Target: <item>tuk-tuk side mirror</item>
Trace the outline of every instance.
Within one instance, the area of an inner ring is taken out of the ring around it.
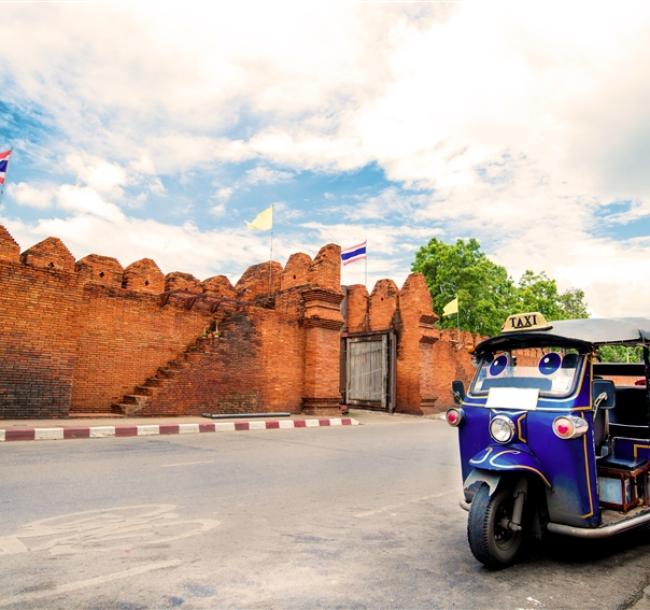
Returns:
[[[615,384],[609,380],[604,380],[598,379],[593,381],[592,388],[592,400],[595,409],[613,409],[616,404]]]
[[[459,404],[465,399],[466,395],[465,389],[463,381],[459,380],[453,380],[452,383],[452,391],[454,402],[457,404]]]

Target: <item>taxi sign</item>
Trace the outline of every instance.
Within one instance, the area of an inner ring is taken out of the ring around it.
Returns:
[[[515,314],[508,317],[502,328],[502,332],[518,332],[532,330],[546,330],[552,328],[552,325],[547,322],[543,314],[539,312],[530,312],[528,313]]]

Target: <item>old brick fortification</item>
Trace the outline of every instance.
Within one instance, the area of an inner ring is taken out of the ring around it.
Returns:
[[[410,274],[400,290],[392,280],[379,280],[370,294],[364,285],[355,285],[346,287],[344,336],[362,336],[371,333],[392,332],[396,339],[396,382],[395,411],[423,415],[445,410],[453,404],[450,386],[453,379],[462,379],[467,384],[475,371],[467,348],[473,348],[480,338],[469,333],[437,329],[433,326],[439,317],[433,312],[431,297],[422,274]]]
[[[397,363],[397,410],[422,414],[448,405],[450,379],[469,375],[469,356],[454,343],[452,337],[435,329],[430,297],[422,275],[411,274],[400,291],[391,280],[381,280],[369,296],[364,287],[352,285],[347,292],[345,322],[341,314],[340,247],[331,244],[322,248],[314,260],[304,253],[292,254],[284,268],[275,261],[249,267],[234,287],[224,275],[201,280],[181,271],[164,275],[153,260],[143,259],[124,268],[113,258],[92,254],[76,261],[61,240],[50,237],[23,252],[3,226],[0,230],[0,418],[60,417],[102,413],[150,415],[199,414],[205,412],[263,412],[284,411],[329,414],[340,413],[339,371],[342,329],[346,332],[392,329],[398,338]]]

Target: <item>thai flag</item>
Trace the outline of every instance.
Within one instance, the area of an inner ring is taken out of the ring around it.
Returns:
[[[357,261],[363,259],[367,259],[367,254],[366,250],[367,240],[361,243],[343,250],[342,250],[341,254],[341,258],[343,265],[346,265]]]
[[[9,158],[13,150],[9,150],[4,152],[0,152],[0,185],[4,184],[6,175]]]

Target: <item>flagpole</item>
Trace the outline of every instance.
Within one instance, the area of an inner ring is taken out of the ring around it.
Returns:
[[[367,290],[368,281],[367,280],[368,275],[367,270],[367,262],[368,258],[367,251],[367,237],[365,241],[366,249],[366,255],[364,261],[365,273],[365,277],[364,284]]]
[[[270,244],[269,267],[268,293],[270,297],[271,294],[272,272],[271,264],[272,262],[273,242],[273,204],[271,204],[271,221]]]

